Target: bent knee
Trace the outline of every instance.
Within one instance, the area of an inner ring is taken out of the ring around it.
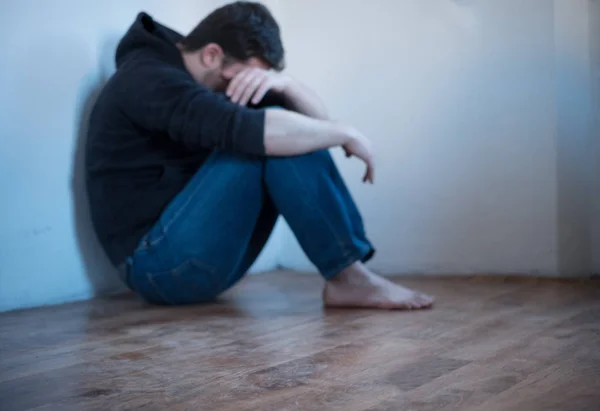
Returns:
[[[223,167],[231,167],[238,168],[242,167],[247,168],[262,168],[262,157],[258,156],[230,151],[218,150],[212,153],[202,165],[204,167],[216,166]]]

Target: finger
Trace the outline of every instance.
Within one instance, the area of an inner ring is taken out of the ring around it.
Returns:
[[[231,93],[231,101],[238,104],[241,99],[244,92],[248,86],[248,84],[252,79],[254,73],[249,71],[243,75],[235,86]]]
[[[370,163],[368,163],[364,181],[373,184],[374,182],[374,168],[372,164]]]
[[[240,104],[245,106],[250,100],[256,92],[257,90],[265,80],[265,76],[263,75],[256,74],[249,82],[240,99]]]
[[[252,101],[253,104],[257,104],[261,102],[264,97],[271,88],[272,86],[270,80],[269,82],[267,77],[260,85],[257,90],[254,94],[254,98],[253,96]]]
[[[244,92],[256,74],[257,73],[253,71],[249,71],[244,74],[241,77],[234,89],[231,96],[231,101],[235,103],[239,103]]]
[[[374,184],[375,172],[375,167],[373,158],[371,158],[368,163],[369,171],[370,183],[373,184]]]
[[[244,78],[245,76],[249,74],[250,70],[251,69],[245,69],[236,74],[230,82],[228,86],[226,91],[226,95],[230,98],[232,97],[235,91],[240,83]]]
[[[368,169],[367,169],[363,178],[363,183],[372,183],[370,173]]]

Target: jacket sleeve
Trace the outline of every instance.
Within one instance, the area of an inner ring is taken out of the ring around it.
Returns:
[[[119,94],[117,101],[123,113],[137,126],[153,134],[166,134],[173,140],[182,143],[191,148],[221,149],[259,155],[265,155],[264,139],[265,111],[246,107],[230,102],[224,94],[217,93],[195,82],[192,77],[180,69],[166,65],[149,65],[145,67],[138,67],[122,77],[118,88]]]

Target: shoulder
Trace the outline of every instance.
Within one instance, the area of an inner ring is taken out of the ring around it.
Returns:
[[[162,61],[158,58],[146,55],[142,55],[137,59],[131,59],[121,64],[113,76],[113,80],[115,87],[122,86],[126,86],[132,83],[142,83],[146,84],[149,80],[153,82],[159,81],[170,80],[182,81],[185,80],[191,81],[191,76],[189,76],[183,67],[178,67],[172,64]]]
[[[196,84],[184,69],[164,62],[151,56],[140,56],[139,59],[131,59],[121,64],[107,83],[103,91],[104,99],[111,104],[127,111],[136,106],[150,104],[154,101],[162,101],[164,105],[169,100],[186,91],[195,88]]]

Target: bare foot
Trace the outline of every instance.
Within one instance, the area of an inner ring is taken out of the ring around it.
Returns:
[[[370,271],[361,263],[355,263],[332,280],[327,282],[323,293],[324,304],[328,307],[349,308],[402,309],[406,310],[431,308],[434,302],[434,298],[398,285]]]

